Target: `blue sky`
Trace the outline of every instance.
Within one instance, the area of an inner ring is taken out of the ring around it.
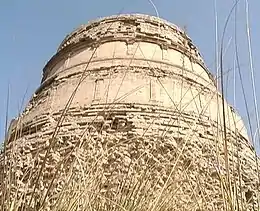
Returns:
[[[104,16],[121,13],[142,13],[156,15],[156,14],[149,0],[80,0],[26,0],[22,1],[16,0],[2,0],[0,3],[0,47],[1,51],[0,62],[1,66],[0,73],[0,94],[1,98],[0,105],[0,140],[4,135],[7,95],[8,85],[10,88],[10,94],[9,119],[17,115],[20,108],[23,108],[35,90],[39,85],[43,67],[55,52],[59,44],[67,34],[80,25],[88,22],[89,20]],[[167,0],[153,0],[158,10],[161,17],[170,21],[184,28],[199,48],[204,58],[207,65],[214,74],[216,70],[215,65],[215,29],[214,0],[183,0],[179,1]],[[248,56],[245,7],[245,0],[241,0],[238,4],[237,27],[237,38],[238,50],[244,84],[252,123],[254,127],[256,126],[253,105],[252,91],[250,77],[250,68]],[[260,4],[260,0],[249,0],[251,35],[256,84],[256,89],[260,91],[260,61],[259,57],[260,53],[260,44],[259,40],[260,34],[259,16]],[[226,50],[224,62],[226,70],[233,67],[234,59],[234,18],[232,17],[228,26],[224,45]],[[226,18],[235,0],[217,0],[218,26],[219,32],[218,36],[221,36]],[[241,115],[246,120],[246,113],[238,73],[236,73],[237,86],[236,87],[236,107]],[[233,68],[228,77],[229,82],[225,85],[228,91],[228,101],[233,104]],[[257,97],[260,98],[259,93]]]

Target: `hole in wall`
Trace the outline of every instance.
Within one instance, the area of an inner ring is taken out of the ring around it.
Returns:
[[[117,118],[113,120],[111,127],[111,129],[116,130],[118,128],[119,120]]]
[[[253,191],[247,190],[249,191],[245,192],[245,196],[247,203],[249,203],[253,202],[253,195],[254,195]]]

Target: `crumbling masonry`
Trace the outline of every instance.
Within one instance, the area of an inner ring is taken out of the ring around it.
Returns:
[[[16,189],[20,195],[26,188],[35,193],[31,205],[37,207],[45,194],[50,207],[55,203],[55,195],[65,186],[68,173],[72,170],[78,177],[74,175],[73,180],[79,183],[83,181],[82,172],[98,172],[99,176],[92,174],[93,178],[99,178],[98,186],[93,187],[106,197],[112,198],[133,189],[144,173],[148,179],[146,184],[150,199],[159,195],[163,187],[164,191],[161,197],[165,197],[169,191],[169,187],[176,192],[168,200],[168,206],[172,206],[171,210],[223,210],[225,196],[237,190],[239,205],[249,210],[256,210],[258,181],[255,155],[242,120],[225,101],[225,110],[228,152],[226,155],[223,132],[222,97],[217,90],[214,78],[205,65],[197,49],[185,32],[165,20],[145,15],[120,15],[100,19],[81,26],[66,37],[55,54],[44,68],[42,82],[22,114],[10,125],[5,162],[5,166],[14,166],[16,179]],[[36,186],[28,180],[29,175],[36,180],[44,160],[46,161],[38,182]],[[229,165],[229,180],[225,170]],[[124,179],[124,188],[118,188]],[[49,191],[51,180],[56,177]],[[227,163],[225,156],[229,158]]]

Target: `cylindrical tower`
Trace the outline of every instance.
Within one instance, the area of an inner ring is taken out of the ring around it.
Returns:
[[[130,204],[135,207],[137,202],[143,203],[143,209],[161,207],[161,210],[222,210],[225,205],[225,198],[233,205],[247,207],[252,210],[257,204],[257,191],[258,183],[255,153],[248,140],[246,129],[241,119],[225,101],[226,139],[224,133],[222,97],[216,87],[214,78],[205,65],[197,49],[184,31],[164,20],[146,15],[120,15],[100,19],[81,26],[66,37],[55,54],[44,68],[42,81],[40,86],[19,118],[11,123],[6,153],[6,165],[16,167],[16,190],[20,194],[27,188],[29,197],[25,201],[32,206],[41,206],[46,200],[49,206],[56,206],[59,193],[65,189],[71,191],[77,187],[85,189],[83,198],[91,202],[92,196],[103,205],[107,211],[112,201],[123,206]],[[28,202],[33,192],[32,203]],[[127,197],[127,203],[121,203]]]

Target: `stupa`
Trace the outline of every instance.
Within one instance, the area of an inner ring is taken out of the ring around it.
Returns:
[[[217,89],[214,77],[207,68],[197,48],[185,32],[172,23],[156,17],[138,14],[129,14],[102,18],[81,26],[66,37],[59,47],[57,52],[44,67],[42,81],[23,113],[11,123],[6,148],[4,165],[14,169],[12,173],[5,171],[6,176],[14,175],[13,194],[20,194],[29,207],[40,207],[45,201],[51,209],[59,203],[59,193],[65,189],[71,191],[75,187],[86,190],[82,196],[83,200],[92,199],[90,195],[103,204],[102,210],[109,210],[110,202],[114,201],[121,206],[136,206],[137,202],[143,201],[142,209],[167,210],[223,210],[227,201],[233,206],[251,210],[257,209],[258,178],[255,151],[251,145],[242,119],[226,101],[222,104],[222,95]],[[225,123],[223,116],[223,108],[225,112]],[[126,197],[128,202],[121,203]],[[224,136],[224,125],[227,132]]]

